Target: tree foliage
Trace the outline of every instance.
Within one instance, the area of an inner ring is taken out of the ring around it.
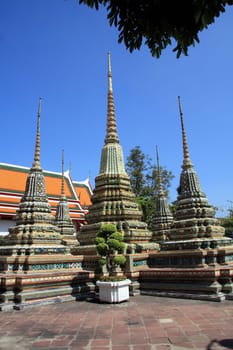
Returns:
[[[150,158],[143,153],[139,146],[136,146],[136,147],[130,150],[130,154],[127,158],[126,169],[129,176],[130,176],[131,184],[134,194],[138,197],[140,197],[143,193],[146,182],[146,174],[148,170],[151,166],[150,162]]]
[[[175,42],[174,52],[178,58],[182,54],[187,55],[189,46],[199,43],[199,33],[213,23],[220,14],[224,12],[227,5],[233,5],[233,0],[139,0],[79,0],[79,4],[83,3],[92,8],[98,10],[100,4],[107,8],[107,17],[111,26],[113,25],[119,30],[118,43],[124,42],[125,46],[131,52],[137,49],[139,50],[144,42],[148,46],[153,56],[159,58],[163,50]]]
[[[130,150],[130,154],[127,158],[126,167],[127,172],[130,177],[132,189],[136,196],[137,201],[140,205],[142,209],[143,213],[143,221],[147,222],[150,229],[151,225],[152,219],[154,213],[155,207],[155,203],[158,191],[158,167],[154,164],[149,156],[144,154],[139,145]],[[169,188],[171,184],[171,180],[175,177],[170,170],[169,172],[165,167],[160,167],[160,171],[162,180],[162,184],[165,195],[169,195]]]
[[[225,229],[225,235],[231,238],[233,238],[233,217],[228,217],[226,218],[222,218],[221,220],[221,224]]]

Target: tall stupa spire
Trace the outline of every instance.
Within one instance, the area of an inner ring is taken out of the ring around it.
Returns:
[[[184,125],[183,114],[181,106],[180,97],[178,97],[182,133],[183,151],[183,156],[184,156],[178,191],[178,195],[176,203],[176,210],[174,218],[174,222],[170,238],[172,240],[204,238],[209,237],[220,237],[224,235],[224,229],[219,225],[218,220],[214,217],[215,211],[213,207],[209,204],[205,194],[201,188],[198,176],[191,162],[189,154],[187,140]]]
[[[41,107],[41,103],[42,99],[40,96],[39,101],[38,108],[37,123],[37,127],[36,140],[34,156],[34,162],[32,167],[34,168],[41,169],[40,160],[40,123]]]
[[[100,173],[109,174],[124,174],[126,173],[124,164],[124,160],[123,151],[121,146],[119,140],[117,129],[116,118],[115,113],[113,93],[112,84],[112,77],[111,64],[110,53],[108,53],[108,91],[107,114],[107,124],[105,141],[104,146],[102,150],[100,168]]]
[[[60,200],[57,206],[55,220],[56,224],[60,230],[61,235],[62,239],[62,243],[69,246],[76,246],[78,243],[77,239],[76,239],[74,226],[69,212],[69,207],[67,199],[65,193],[65,187],[64,166],[64,150],[62,150],[62,167],[61,188],[61,195]]]
[[[192,167],[192,163],[190,159],[189,151],[188,146],[186,134],[184,126],[184,122],[183,113],[182,109],[180,96],[178,96],[179,109],[180,115],[181,124],[182,134],[183,152],[183,166],[182,164],[183,169],[187,169],[191,167]]]
[[[180,180],[179,194],[179,198],[183,197],[188,198],[186,197],[191,197],[197,195],[204,195],[201,189],[201,188],[197,174],[194,169],[192,162],[191,163],[189,152],[187,139],[185,130],[184,125],[184,121],[182,109],[181,104],[180,96],[178,96],[179,109],[181,124],[182,139],[183,149],[183,159],[182,170]]]
[[[158,147],[156,144],[156,158],[157,162],[158,176],[158,193],[160,196],[164,195],[162,184],[161,169],[160,170],[159,156],[158,151]]]
[[[113,92],[112,85],[112,78],[111,63],[111,59],[110,52],[108,52],[108,91],[111,92],[109,91]]]
[[[46,193],[44,174],[40,164],[40,125],[41,103],[41,97],[39,100],[37,124],[36,142],[35,146],[34,161],[27,178],[26,183],[25,190],[20,202],[19,207],[16,213],[16,226],[9,229],[9,242],[16,243],[30,244],[30,250],[32,253],[35,245],[42,244],[44,247],[49,245],[54,246],[60,245],[61,241],[60,236],[59,229],[55,226],[53,217]]]
[[[62,150],[62,174],[61,189],[61,198],[64,199],[66,198],[65,194],[64,183],[64,150]]]
[[[115,112],[114,101],[112,84],[112,80],[111,61],[110,52],[108,52],[108,94],[107,115],[107,128],[106,133],[105,144],[112,143],[119,143],[119,139],[117,131],[116,121]]]

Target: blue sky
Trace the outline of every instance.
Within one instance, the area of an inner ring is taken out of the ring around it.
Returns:
[[[175,200],[182,163],[182,149],[181,134],[177,95],[181,97],[191,160],[198,174],[202,188],[211,204],[220,208],[219,215],[224,215],[233,200],[233,182],[232,141],[233,119],[233,40],[233,10],[232,6],[207,29],[200,34],[201,43],[189,50],[189,56],[177,59],[171,49],[167,49],[160,59],[153,58],[145,45],[140,51],[130,54],[123,45],[117,43],[117,31],[107,23],[105,8],[97,12],[79,4],[77,0],[0,0],[0,113],[1,117],[0,162],[28,166],[32,166],[35,140],[37,109],[39,96],[43,97],[41,121],[41,163],[44,170],[61,171],[61,150],[65,149],[65,168],[71,167],[71,175],[74,180],[85,180],[89,175],[93,186],[95,177],[99,171],[100,155],[104,140],[106,124],[107,88],[107,52],[111,51],[114,96],[117,121],[120,140],[126,158],[133,147],[139,145],[143,152],[154,158],[156,145],[159,147],[160,163],[175,174],[170,192],[170,201]]]

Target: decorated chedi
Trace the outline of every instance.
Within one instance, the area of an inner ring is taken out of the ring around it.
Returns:
[[[183,151],[183,161],[177,200],[175,204],[176,208],[174,215],[174,220],[169,231],[165,233],[169,238],[169,240],[160,241],[160,250],[149,255],[149,266],[153,268],[146,271],[141,271],[140,277],[142,281],[140,287],[144,292],[153,290],[153,295],[159,295],[195,299],[213,300],[220,301],[225,299],[225,292],[228,298],[232,298],[233,285],[231,276],[232,272],[233,250],[232,240],[228,237],[224,237],[224,228],[220,226],[218,220],[214,217],[215,213],[214,208],[209,204],[207,199],[201,188],[198,177],[190,159],[181,105],[179,97],[179,107],[182,131]],[[156,237],[156,232],[154,229],[152,237]]]
[[[141,221],[142,213],[138,205],[135,200],[135,196],[132,191],[130,183],[130,179],[125,169],[123,154],[122,148],[120,144],[117,129],[114,104],[110,55],[108,53],[108,93],[107,116],[107,127],[105,141],[102,151],[101,158],[99,175],[95,179],[95,187],[92,198],[92,204],[89,208],[89,212],[86,217],[88,224],[83,226],[78,237],[80,244],[80,253],[84,252],[92,254],[95,249],[94,245],[96,235],[103,223],[115,223],[118,230],[124,233],[124,240],[127,244],[129,252],[137,248],[139,244],[141,248],[151,241],[151,232],[147,230],[147,224]]]
[[[158,171],[158,191],[155,204],[155,210],[152,221],[152,240],[156,242],[161,242],[169,240],[171,227],[173,222],[173,216],[170,210],[168,202],[167,197],[164,192],[162,184],[162,178],[159,160],[158,149],[157,145],[156,148],[157,167]]]
[[[77,295],[83,291],[87,291],[94,287],[91,281],[93,274],[92,272],[83,270],[83,265],[84,257],[77,256],[70,254],[73,248],[70,243],[70,237],[72,230],[67,214],[64,195],[64,178],[62,181],[62,193],[56,218],[52,215],[51,210],[46,193],[44,176],[40,163],[40,126],[41,98],[39,103],[35,152],[33,165],[27,178],[25,192],[21,200],[16,216],[16,225],[9,229],[9,234],[6,238],[6,245],[0,247],[0,283],[2,287],[0,289],[0,310],[12,308],[18,309],[23,308],[27,305],[38,305],[61,301],[73,300]],[[89,261],[85,261],[86,267]]]
[[[37,124],[36,142],[34,156],[34,161],[27,179],[25,191],[21,199],[18,210],[16,214],[16,225],[9,229],[9,235],[5,238],[10,246],[11,246],[16,255],[18,250],[13,249],[13,246],[17,247],[19,244],[21,252],[25,251],[25,254],[30,255],[43,250],[43,252],[49,251],[51,253],[54,249],[64,253],[66,249],[61,243],[61,236],[58,227],[55,225],[54,218],[51,213],[51,210],[46,193],[44,175],[40,163],[40,125],[41,103],[41,98],[39,102]]]
[[[57,206],[56,214],[55,218],[55,222],[60,231],[62,243],[70,247],[74,247],[78,245],[79,244],[77,238],[76,239],[76,234],[74,226],[70,216],[68,202],[65,193],[64,169],[64,150],[62,153],[62,168],[61,189],[61,195],[60,200]]]
[[[228,241],[226,237],[224,237],[225,230],[219,223],[219,222],[215,217],[215,209],[209,204],[207,199],[201,188],[197,174],[190,159],[187,140],[184,126],[183,113],[179,96],[179,108],[181,123],[183,147],[183,162],[178,191],[178,195],[176,203],[176,209],[174,217],[174,222],[171,230],[170,237],[170,241],[184,241],[183,243],[179,242],[179,247],[198,248],[202,247],[205,248],[209,246],[214,247],[221,243],[224,244]]]

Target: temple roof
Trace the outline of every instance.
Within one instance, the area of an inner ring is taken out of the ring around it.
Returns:
[[[25,189],[27,177],[30,170],[30,168],[11,164],[0,163],[0,215],[7,215],[11,216],[14,215]],[[84,181],[73,181],[68,171],[64,173],[64,191],[69,204],[70,214],[72,219],[81,218],[87,210],[87,208],[91,203],[92,188],[88,179]],[[45,178],[46,192],[53,214],[55,214],[56,207],[60,199],[61,193],[61,185],[62,173],[43,170],[44,178]]]

